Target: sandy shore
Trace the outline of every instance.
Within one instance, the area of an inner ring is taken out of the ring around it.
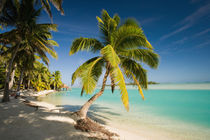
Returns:
[[[72,112],[65,111],[61,108],[55,106],[55,105],[51,104],[41,101],[37,101],[36,98],[38,96],[44,96],[55,91],[51,90],[46,90],[36,93],[30,92],[28,91],[21,93],[25,98],[14,99],[14,97],[10,97],[11,101],[8,103],[0,103],[0,135],[1,139],[6,140],[36,140],[40,139],[45,140],[59,140],[57,139],[66,140],[77,140],[96,139],[96,138],[103,139],[107,139],[103,134],[95,133],[91,133],[83,132],[74,128],[74,126],[76,123],[72,116]],[[139,140],[144,139],[140,135],[128,132],[124,130],[117,129],[113,127],[107,126],[103,126],[107,129],[111,131],[120,135],[119,137],[114,136],[113,139],[124,139],[128,140],[132,139],[133,140],[137,139]],[[28,106],[23,102],[27,100],[33,105],[38,106],[38,110],[34,107]],[[2,97],[0,94],[0,101]]]
[[[33,96],[43,95],[48,94],[54,91],[43,91],[40,93],[34,94],[31,92],[26,92],[22,94],[27,98],[22,98],[14,99],[14,97],[11,97],[11,101],[8,103],[0,103],[0,138],[3,140],[42,140],[59,140],[57,139],[66,140],[86,140],[96,138],[106,138],[102,134],[96,133],[91,133],[83,132],[74,128],[75,123],[76,123],[71,114],[71,112],[62,110],[62,108],[57,107],[51,104],[44,102],[37,101]],[[34,105],[39,106],[37,111],[36,108],[29,106],[24,103],[25,100],[27,100]],[[116,137],[113,139],[121,139]],[[2,97],[0,94],[0,101]]]

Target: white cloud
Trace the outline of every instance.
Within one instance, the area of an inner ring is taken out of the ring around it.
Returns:
[[[203,35],[209,32],[210,32],[210,28],[209,28],[205,29],[205,30],[198,33],[193,36],[194,37],[198,37]]]
[[[210,41],[205,41],[207,42],[204,42],[200,44],[197,46],[195,47],[198,48],[202,48],[208,45],[209,47],[210,45]]]
[[[201,7],[193,13],[185,18],[177,24],[181,25],[183,26],[179,28],[168,34],[164,35],[160,38],[160,40],[164,40],[172,36],[185,30],[191,27],[196,23],[199,22],[200,19],[205,16],[210,14],[210,3],[208,3],[208,4]]]
[[[163,17],[152,17],[144,19],[140,22],[141,25],[145,25],[156,21],[161,19]]]

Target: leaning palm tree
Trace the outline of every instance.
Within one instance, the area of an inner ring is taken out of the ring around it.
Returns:
[[[0,44],[8,45],[9,49],[1,55],[5,54],[10,53],[12,54],[8,67],[8,71],[6,77],[4,94],[3,99],[2,101],[6,102],[9,101],[9,89],[8,91],[9,86],[10,76],[13,66],[13,62],[18,51],[22,50],[27,48],[35,54],[37,54],[44,62],[48,64],[49,60],[46,54],[47,53],[48,53],[55,58],[57,58],[57,54],[54,50],[54,46],[58,46],[58,45],[55,41],[51,40],[52,36],[50,32],[51,30],[56,31],[56,27],[58,27],[54,24],[39,24],[37,23],[37,19],[40,15],[41,9],[36,9],[34,5],[34,0],[25,0],[27,1],[15,2],[17,3],[12,3],[13,5],[11,9],[3,9],[4,12],[1,14],[0,19],[0,24],[8,26],[9,25],[15,28],[10,31],[0,34]]]
[[[85,119],[89,108],[96,99],[103,94],[108,76],[110,77],[111,81],[112,92],[114,92],[115,85],[118,85],[121,92],[121,98],[124,105],[127,110],[129,110],[129,104],[128,93],[126,87],[125,81],[125,77],[133,81],[138,87],[140,93],[144,99],[142,88],[147,89],[147,71],[143,68],[141,64],[144,63],[148,65],[152,68],[157,68],[159,60],[158,56],[153,50],[153,48],[147,39],[137,21],[133,19],[128,19],[120,25],[120,17],[116,14],[111,18],[107,12],[103,9],[101,17],[97,17],[98,22],[100,31],[102,35],[101,41],[93,38],[84,38],[82,37],[74,40],[71,47],[70,52],[70,56],[80,51],[90,51],[94,53],[100,52],[100,56],[95,57],[89,60],[84,63],[73,73],[72,78],[72,85],[78,77],[81,79],[82,89],[81,94],[82,96],[84,91],[88,94],[93,92],[97,84],[98,80],[102,73],[103,68],[105,68],[105,73],[102,85],[101,90],[88,100],[81,108],[77,113],[81,119]]]

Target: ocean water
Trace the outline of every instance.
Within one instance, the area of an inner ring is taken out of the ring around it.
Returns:
[[[125,109],[121,101],[121,97],[119,89],[112,94],[109,87],[105,90],[103,95],[98,99],[90,109],[89,116],[101,123],[108,124],[116,124],[115,127],[123,127],[126,129],[129,127],[136,128],[132,130],[139,134],[140,131],[151,131],[158,132],[158,134],[162,134],[172,139],[210,139],[210,88],[210,84],[188,84],[164,85],[155,85],[144,91],[145,100],[143,101],[136,87],[128,87],[129,101],[129,106],[130,108],[128,112]],[[85,95],[82,97],[80,96],[81,88],[73,88],[71,91],[55,93],[41,99],[42,100],[52,103],[58,106],[61,106],[70,111],[75,111],[79,109],[92,95]],[[94,92],[96,93],[99,89]]]

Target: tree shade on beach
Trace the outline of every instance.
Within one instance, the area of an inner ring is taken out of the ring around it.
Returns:
[[[57,25],[48,23],[46,24],[38,24],[37,19],[40,15],[42,8],[35,7],[35,1],[33,0],[29,1],[29,0],[16,1],[16,2],[8,0],[4,6],[0,15],[0,24],[5,27],[9,26],[13,28],[9,31],[4,32],[0,34],[0,43],[6,50],[0,53],[5,58],[9,56],[7,63],[9,64],[6,67],[6,75],[5,80],[3,102],[9,101],[9,83],[12,79],[10,77],[15,64],[19,64],[19,68],[23,65],[28,68],[33,67],[24,65],[28,62],[32,64],[36,59],[35,55],[46,64],[48,64],[49,60],[47,56],[47,53],[51,55],[53,58],[57,58],[57,55],[53,47],[58,45],[56,41],[52,40],[51,41],[52,35],[50,31],[57,31]],[[22,80],[23,76],[20,75],[18,88],[20,88],[20,84]],[[24,70],[21,68],[22,75]]]
[[[129,104],[128,93],[126,87],[125,81],[125,77],[131,80],[138,86],[139,92],[144,100],[142,88],[147,89],[147,71],[142,67],[141,63],[147,64],[150,68],[157,68],[159,61],[159,57],[153,50],[152,46],[147,39],[142,29],[136,20],[131,18],[127,19],[123,22],[120,21],[120,17],[116,14],[112,17],[110,17],[106,10],[102,10],[101,17],[97,17],[99,29],[101,33],[101,41],[93,38],[84,38],[82,37],[74,40],[71,46],[69,55],[73,55],[79,51],[83,51],[100,52],[101,55],[88,60],[84,63],[73,73],[72,78],[72,85],[78,77],[81,79],[82,87],[81,95],[85,92],[88,94],[92,93],[95,90],[98,80],[102,73],[103,67],[107,71],[105,72],[102,85],[101,90],[97,93],[85,103],[77,113],[81,119],[85,119],[89,108],[96,99],[103,94],[105,88],[106,82],[109,76],[111,81],[112,92],[114,92],[115,85],[119,86],[121,93],[121,98],[126,110],[129,110]]]

